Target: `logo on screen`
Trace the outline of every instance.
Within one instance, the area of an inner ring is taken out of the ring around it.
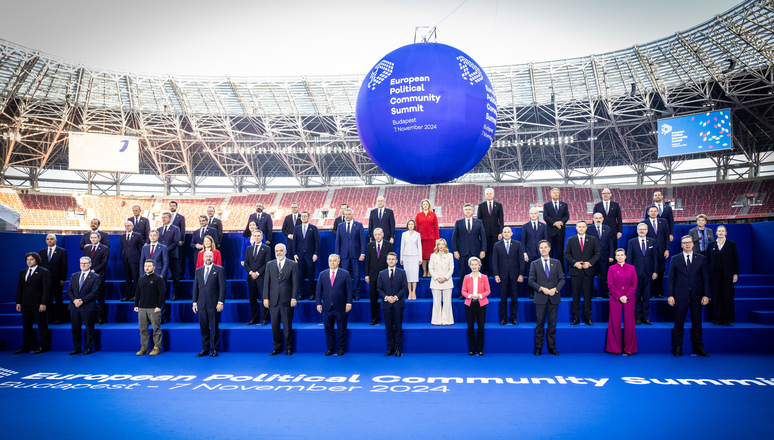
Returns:
[[[123,152],[128,148],[129,142],[128,140],[122,140],[121,143],[122,145],[119,151],[119,152]]]
[[[370,90],[375,90],[375,86],[379,84],[392,74],[394,65],[395,64],[386,60],[381,60],[375,67],[370,76],[370,80],[367,86]]]
[[[672,126],[671,126],[667,124],[663,124],[661,128],[661,133],[662,135],[666,135],[670,133],[672,130]]]

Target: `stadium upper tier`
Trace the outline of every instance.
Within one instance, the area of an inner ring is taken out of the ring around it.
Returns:
[[[347,203],[353,209],[355,219],[368,225],[368,216],[379,195],[385,196],[388,207],[394,210],[397,228],[404,228],[408,220],[415,218],[422,199],[429,199],[439,216],[441,227],[451,227],[461,216],[464,203],[477,205],[483,201],[485,185],[460,185],[351,187],[318,191],[290,191],[248,195],[230,195],[193,198],[138,198],[27,194],[10,191],[0,192],[0,203],[21,214],[20,228],[24,230],[86,231],[90,218],[100,218],[102,230],[122,231],[124,221],[132,215],[132,206],[139,205],[154,227],[161,226],[161,214],[168,209],[169,201],[178,201],[178,212],[186,216],[186,227],[189,232],[198,228],[198,216],[204,214],[207,206],[214,206],[227,231],[242,231],[257,202],[261,202],[274,219],[274,230],[279,231],[292,203],[297,202],[301,211],[310,211],[312,223],[323,229],[330,229],[342,203]],[[624,223],[633,223],[643,220],[645,207],[652,203],[653,191],[660,190],[673,207],[676,221],[693,221],[698,214],[706,214],[714,221],[774,216],[774,179],[727,183],[684,186],[668,186],[628,189],[611,187],[612,199],[621,203]],[[528,221],[529,208],[536,207],[542,211],[542,204],[550,199],[550,187],[495,186],[495,199],[503,203],[506,225],[520,225]],[[594,204],[601,201],[601,187],[560,187],[561,199],[570,205],[570,224],[583,220],[590,221]]]
[[[111,71],[78,64],[0,39],[0,125],[3,172],[11,167],[67,169],[66,133],[84,131],[138,136],[141,143],[140,171],[165,176],[225,175],[241,186],[246,178],[263,189],[265,178],[295,177],[303,187],[311,179],[328,186],[336,176],[357,176],[367,185],[374,176],[384,177],[360,145],[355,122],[355,101],[364,75],[274,77],[270,78],[173,76]],[[655,129],[657,119],[719,108],[731,108],[735,116],[734,144],[748,156],[772,148],[774,89],[771,72],[774,61],[774,3],[770,0],[748,0],[700,25],[659,40],[618,51],[579,58],[484,68],[497,94],[498,110],[494,147],[472,172],[489,173],[499,182],[505,173],[512,173],[511,179],[525,181],[534,170],[588,170],[589,175],[606,166],[627,165],[640,174],[645,163],[657,161]]]

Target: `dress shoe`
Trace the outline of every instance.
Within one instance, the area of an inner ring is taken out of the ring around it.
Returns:
[[[627,356],[627,357],[632,355],[632,353],[626,352],[625,353],[624,351],[623,356]]]
[[[103,323],[103,321],[102,320],[98,320],[96,323],[96,325],[102,325]]]
[[[465,299],[463,295],[460,295],[458,299],[464,301]]]
[[[483,351],[479,351],[478,354],[479,356],[483,356],[484,354],[484,352]]]
[[[385,354],[385,356],[391,356],[395,354],[396,350],[393,348],[389,349],[388,350]]]
[[[280,348],[274,348],[270,354],[270,356],[273,356],[278,354],[282,351],[281,350]]]
[[[641,320],[642,324],[649,325],[653,325],[653,324],[649,319],[645,318],[644,318]]]
[[[519,323],[517,319],[516,318],[512,318],[514,319],[511,319],[511,324],[514,325],[519,325]]]
[[[138,356],[140,356],[144,355],[148,353],[148,350],[145,348],[141,348],[136,354]]]
[[[249,325],[255,325],[259,322],[257,320],[253,319],[251,320],[246,324]]]
[[[48,350],[44,347],[39,347],[32,351],[32,354],[39,354],[43,353]]]
[[[128,301],[133,301],[136,299],[134,298],[136,297],[132,296],[128,298]]]
[[[505,319],[501,319],[500,321],[500,325],[506,325],[506,321]]]
[[[302,295],[298,295],[297,297],[297,301],[299,301],[304,300],[304,296]]]
[[[15,353],[12,354],[21,354],[30,352],[30,349],[25,347],[23,347],[13,352]]]
[[[330,356],[334,354],[334,350],[333,349],[329,349],[325,352],[325,356]]]
[[[337,354],[338,356],[342,356],[346,353],[345,352],[344,348],[339,348]]]
[[[75,349],[68,354],[70,355],[74,355],[81,354],[82,352],[80,348],[77,348]]]
[[[211,352],[211,356],[214,357],[218,357],[218,351],[213,349]]]
[[[542,350],[538,349],[535,349],[533,352],[534,355],[536,356],[540,356],[542,354]]]
[[[722,321],[721,325],[722,324],[724,326],[729,326],[731,325],[729,321]]]
[[[89,355],[93,353],[93,349],[92,348],[88,348],[82,353],[85,355]]]
[[[595,324],[589,319],[588,318],[585,322],[585,324],[589,326],[593,326]]]
[[[469,356],[473,356],[475,353],[472,351],[470,351],[469,354]]]
[[[373,319],[370,321],[370,325],[378,325],[378,319]]]
[[[674,346],[672,350],[673,355],[678,357],[682,356],[682,347],[680,346]]]
[[[712,323],[715,325],[722,325],[721,321],[717,320],[713,320]]]
[[[607,352],[609,353],[616,356],[620,355],[620,353],[618,352]]]
[[[602,298],[609,299],[609,294],[602,294]]]
[[[288,348],[287,350],[286,348],[285,354],[288,356],[292,355],[292,349]]]
[[[655,295],[651,296],[654,298],[664,298],[663,294],[657,294]]]
[[[640,318],[636,318],[635,323],[635,325],[640,325],[642,324],[642,320]]]
[[[558,356],[559,354],[559,352],[555,349],[549,349],[548,351],[551,355]]]
[[[268,321],[267,323],[267,320],[262,320],[261,323],[261,325],[267,325]]]
[[[209,355],[209,350],[203,350],[195,355],[197,356],[195,357],[203,357]]]
[[[315,295],[310,295],[309,298],[310,301],[314,301],[315,299]]]
[[[575,318],[571,321],[571,325],[578,325],[580,322],[578,318]]]
[[[149,354],[150,356],[154,356],[159,355],[161,351],[160,350],[158,347],[154,347]]]
[[[53,322],[54,325],[58,325],[62,323],[62,321],[58,319]]]
[[[395,357],[401,357],[402,355],[401,351],[398,349],[396,349],[395,352]]]
[[[171,301],[176,301],[179,299],[174,295],[173,295],[170,300]]]
[[[709,357],[709,354],[701,347],[694,347],[692,351],[693,351],[693,354],[704,357]]]
[[[355,294],[353,297],[354,301],[359,301],[360,299],[360,298],[359,294]]]
[[[529,296],[530,299],[534,299],[534,293],[530,293]]]
[[[120,301],[124,302],[129,301],[129,298],[130,297],[126,296],[122,298],[121,299]]]

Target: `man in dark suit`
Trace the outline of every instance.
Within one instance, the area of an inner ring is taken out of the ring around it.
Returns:
[[[299,212],[299,207],[297,203],[293,202],[291,205],[291,213],[285,216],[281,231],[286,238],[286,246],[288,250],[289,257],[294,257],[294,234],[296,226],[301,225],[301,220]],[[300,296],[299,299],[303,299]]]
[[[643,222],[647,224],[648,230],[647,236],[654,239],[656,243],[658,264],[656,270],[658,277],[652,284],[651,291],[653,298],[663,298],[663,279],[666,266],[666,260],[669,256],[669,230],[667,220],[658,217],[657,207],[652,206],[648,208],[649,218]]]
[[[263,290],[263,304],[270,312],[274,347],[270,355],[280,354],[283,343],[283,338],[286,355],[292,355],[293,350],[292,327],[292,322],[294,314],[294,308],[297,303],[298,281],[298,269],[296,263],[286,258],[286,248],[284,244],[276,244],[275,249],[276,259],[271,261],[267,264]],[[280,331],[280,322],[282,326],[282,335]]]
[[[153,329],[153,338],[154,346],[150,353],[151,357],[160,354],[162,346],[161,315],[165,303],[166,295],[166,282],[162,277],[155,273],[155,264],[153,260],[146,260],[143,265],[144,275],[139,279],[134,300],[134,311],[138,313],[138,322],[141,335],[141,349],[135,354],[140,356],[148,353],[149,337],[148,326],[151,325]]]
[[[543,205],[543,215],[547,228],[547,236],[553,250],[554,258],[561,262],[564,256],[564,249],[566,233],[566,225],[569,220],[569,208],[567,203],[559,200],[560,192],[558,188],[553,188],[550,193],[552,199]]]
[[[371,320],[370,325],[377,325],[379,320],[379,297],[377,289],[379,273],[388,267],[387,260],[388,253],[394,252],[393,244],[386,240],[383,232],[380,228],[376,228],[373,232],[374,241],[368,243],[366,252],[365,267],[365,281],[369,283],[371,314]]]
[[[668,280],[668,304],[675,308],[674,327],[672,331],[672,351],[675,356],[682,356],[682,351],[684,328],[684,324],[687,313],[690,309],[691,327],[690,334],[694,354],[705,357],[709,356],[703,347],[702,334],[702,307],[708,304],[710,295],[710,288],[707,263],[705,257],[693,251],[693,239],[687,235],[681,238],[682,253],[675,256],[670,260]]]
[[[142,247],[144,243],[143,237],[138,233],[133,231],[133,223],[127,219],[125,226],[126,233],[120,235],[121,252],[121,256],[125,277],[125,295],[120,301],[129,301],[134,299],[136,284],[140,274],[140,259]]]
[[[529,213],[530,221],[526,223],[522,226],[522,230],[521,241],[523,249],[526,266],[525,270],[528,272],[524,274],[528,277],[531,263],[540,257],[538,245],[541,240],[548,240],[547,235],[547,226],[539,221],[539,212],[537,208],[530,208]],[[529,298],[534,299],[534,291],[529,287],[528,283],[524,283],[529,293]]]
[[[22,313],[23,335],[23,344],[14,354],[28,353],[32,348],[34,354],[42,353],[49,349],[51,337],[46,314],[47,305],[50,301],[51,289],[51,277],[47,270],[40,266],[41,255],[33,252],[25,254],[25,260],[28,268],[21,271],[17,284],[16,305],[16,311]],[[39,337],[36,342],[33,322],[37,323]]]
[[[83,234],[80,244],[81,251],[91,244],[90,236],[94,232],[98,233],[99,237],[99,242],[103,245],[109,248],[110,246],[109,235],[105,232],[99,230],[100,220],[95,218],[90,221],[90,231]]]
[[[612,194],[609,188],[604,188],[602,191],[602,201],[595,204],[593,210],[593,214],[600,213],[603,217],[603,224],[609,227],[612,232],[616,235],[616,247],[617,245],[617,240],[621,238],[623,229],[622,215],[622,211],[620,206],[617,202],[610,200]]]
[[[587,230],[589,236],[596,238],[599,244],[600,256],[595,268],[595,272],[598,279],[598,287],[600,296],[604,298],[609,298],[609,289],[607,283],[607,276],[609,267],[614,261],[614,257],[617,244],[617,239],[615,233],[608,226],[603,223],[603,215],[598,212],[593,214],[593,222]]]
[[[251,314],[251,319],[247,325],[256,325],[259,321],[259,308],[258,298],[262,297],[261,291],[263,287],[264,276],[267,263],[272,259],[271,251],[269,247],[263,244],[263,235],[260,229],[255,229],[252,234],[253,240],[255,244],[247,247],[243,258],[245,270],[247,271],[247,281]],[[261,316],[260,321],[262,325],[266,325],[269,318],[269,309],[264,306]]]
[[[169,267],[169,262],[168,249],[162,244],[158,242],[158,232],[154,230],[149,233],[149,243],[144,246],[141,251],[140,262],[140,267],[144,268],[145,261],[150,260],[154,260],[155,269],[155,273],[163,277],[166,275],[166,272]]]
[[[183,248],[178,244],[182,242],[181,231],[176,225],[172,224],[171,212],[164,212],[162,215],[162,226],[157,229],[158,237],[158,242],[166,247],[168,256],[169,263],[168,267],[171,274],[172,284],[172,293],[171,300],[174,301],[178,299],[178,294],[181,293],[179,282],[180,282],[180,272],[178,268],[180,264],[181,255]],[[168,280],[167,271],[159,274]]]
[[[90,238],[92,244],[84,248],[83,256],[90,258],[90,264],[91,270],[100,276],[99,282],[100,284],[97,294],[97,307],[98,311],[96,324],[100,325],[107,322],[108,312],[108,308],[105,302],[106,298],[106,287],[105,282],[107,265],[109,261],[109,248],[100,243],[100,234],[97,232],[92,232]]]
[[[335,242],[335,248],[334,252],[340,256],[342,264],[341,268],[344,269],[351,274],[353,281],[353,297],[355,301],[359,300],[359,289],[360,285],[359,278],[359,262],[365,260],[366,245],[363,227],[362,223],[353,220],[353,210],[349,208],[345,208],[345,221],[339,224]]]
[[[192,295],[193,303],[192,308],[194,313],[199,314],[199,319],[203,350],[195,355],[201,357],[210,354],[213,358],[218,356],[219,329],[220,315],[225,301],[226,289],[226,276],[222,266],[213,264],[213,255],[211,251],[206,251],[203,256],[204,265],[195,271],[195,276]]]
[[[185,255],[185,251],[184,244],[186,232],[185,217],[177,212],[178,205],[176,201],[169,201],[169,209],[171,220],[171,224],[177,227],[180,232],[180,238],[178,243],[177,266],[170,266],[171,271],[177,271],[177,278],[178,280],[184,277]],[[178,293],[173,291],[173,297]],[[175,278],[173,274],[173,281]],[[162,222],[163,220],[163,214],[162,216]]]
[[[325,356],[333,355],[338,340],[338,356],[344,355],[346,343],[348,315],[352,306],[352,291],[350,275],[344,269],[339,269],[340,257],[335,254],[330,254],[328,262],[329,269],[320,273],[320,280],[317,285],[316,292],[316,307],[318,312],[323,314],[323,318],[327,349]],[[334,331],[334,322],[338,332],[338,338]]]
[[[653,202],[647,209],[646,207],[645,220],[649,220],[650,216],[648,212],[650,207],[653,206],[657,207],[658,218],[664,219],[667,223],[668,227],[669,243],[674,240],[674,217],[672,208],[663,202],[663,196],[661,191],[655,191],[653,195]]]
[[[95,334],[94,329],[97,318],[97,306],[96,302],[101,283],[100,276],[91,269],[91,259],[87,256],[80,258],[80,271],[72,274],[67,292],[70,303],[69,307],[74,348],[68,355],[73,355],[83,353],[87,355],[92,353],[95,340]],[[82,352],[82,323],[86,328],[86,343],[85,348]]]
[[[334,237],[335,237],[337,233],[338,227],[341,223],[345,222],[345,211],[348,207],[348,204],[344,203],[340,205],[340,212],[339,216],[335,218],[333,225],[332,230]]]
[[[132,206],[133,216],[128,218],[127,221],[131,222],[133,226],[133,231],[140,235],[143,243],[148,243],[148,234],[150,231],[150,223],[149,219],[141,215],[142,211],[139,205]]]
[[[398,258],[394,252],[390,252],[387,256],[387,260],[388,268],[379,273],[377,288],[379,296],[382,300],[381,307],[384,317],[388,349],[384,356],[389,356],[394,355],[401,358],[402,330],[403,313],[405,309],[405,295],[408,289],[407,279],[404,271],[396,266]]]
[[[561,290],[565,283],[565,277],[562,263],[558,260],[549,257],[550,253],[550,244],[546,239],[539,243],[540,258],[531,263],[528,285],[534,290],[534,301],[536,309],[536,325],[534,337],[534,355],[539,356],[542,352],[545,333],[547,340],[548,352],[553,355],[558,355],[555,344],[557,316],[558,306],[561,300]],[[544,327],[547,318],[548,328],[546,333]]]
[[[464,218],[456,221],[453,231],[451,247],[454,254],[454,258],[458,260],[459,270],[459,280],[460,292],[462,288],[462,282],[469,269],[467,263],[470,257],[474,256],[482,259],[486,256],[487,241],[486,234],[481,221],[473,218],[473,206],[470,204],[465,204],[463,208]],[[459,299],[464,299],[461,295]]]
[[[314,286],[316,263],[319,253],[319,232],[316,226],[309,224],[309,211],[304,211],[300,213],[300,224],[294,228],[292,236],[293,254],[295,260],[299,266],[300,281],[299,285],[301,289],[298,296],[299,300],[304,298],[304,292],[309,292],[309,300],[315,300],[315,290]]]
[[[198,219],[199,219],[200,228],[194,231],[191,243],[191,248],[198,252],[203,248],[203,241],[205,236],[209,236],[213,239],[214,245],[217,249],[218,243],[217,231],[215,228],[208,226],[208,219],[206,215],[200,215]]]
[[[499,284],[500,294],[500,303],[499,307],[500,325],[505,325],[508,320],[514,325],[518,325],[517,315],[518,307],[518,283],[523,282],[523,275],[525,263],[523,256],[524,253],[520,242],[512,240],[512,229],[506,226],[502,231],[502,240],[497,242],[493,248],[492,259],[492,272],[495,278],[495,282]],[[511,302],[510,320],[508,317],[508,311],[507,304],[509,298]]]
[[[571,325],[579,325],[580,309],[580,298],[582,293],[584,299],[584,313],[586,325],[593,325],[591,318],[592,312],[593,280],[595,272],[595,266],[600,257],[599,244],[595,238],[586,234],[587,224],[582,220],[576,223],[577,235],[568,239],[564,256],[569,268],[569,273],[571,277],[573,296],[572,310],[573,318]]]
[[[214,206],[208,206],[206,210],[207,220],[208,226],[214,228],[217,232],[217,241],[218,245],[223,244],[223,228],[222,221],[216,217],[215,218],[216,211]]]
[[[647,237],[648,227],[646,223],[641,223],[637,225],[637,237],[630,239],[627,245],[627,262],[635,267],[638,280],[635,301],[635,320],[636,325],[644,324],[652,326],[652,322],[648,319],[650,304],[650,296],[651,281],[657,279],[656,269],[658,266],[658,253],[656,243],[654,239]]]
[[[504,226],[504,214],[502,205],[498,202],[494,201],[494,188],[487,188],[485,191],[485,201],[478,205],[477,213],[477,217],[482,223],[485,231],[487,247],[485,256],[482,260],[482,272],[486,274],[491,273],[490,268],[492,252],[495,243],[503,238],[502,233]]]
[[[56,245],[57,239],[55,235],[50,234],[46,236],[47,247],[40,250],[39,253],[41,259],[40,266],[48,270],[51,280],[51,300],[47,306],[48,322],[56,325],[66,321],[65,315],[66,311],[63,299],[63,288],[68,274],[67,265],[67,253],[65,249]]]
[[[271,247],[273,224],[272,216],[264,211],[264,204],[261,202],[257,202],[255,210],[256,212],[250,215],[243,234],[244,237],[249,237],[250,235],[249,225],[251,221],[256,223],[257,228],[261,230],[265,239],[265,244]]]
[[[384,238],[383,239],[391,243],[394,243],[395,233],[395,219],[393,210],[385,207],[386,202],[385,198],[381,196],[377,198],[377,207],[370,210],[368,227],[369,241],[375,240],[373,231],[378,228],[382,229]]]

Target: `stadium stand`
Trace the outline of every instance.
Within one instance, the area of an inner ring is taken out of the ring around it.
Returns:
[[[428,198],[430,193],[430,186],[390,186],[386,188],[384,196],[388,207],[394,210],[396,226],[398,228],[404,228],[408,220],[415,218],[419,210],[421,200]]]
[[[569,223],[573,224],[581,220],[590,221],[593,204],[594,199],[590,188],[564,187],[558,187],[560,191],[560,200],[567,202],[570,209],[570,216]],[[550,192],[553,186],[542,186],[543,201],[546,202],[550,200]]]
[[[180,199],[166,198],[162,200],[161,206],[161,210],[164,211],[168,210],[168,205],[170,201],[178,201],[178,212],[186,218],[186,231],[192,231],[198,228],[198,223],[195,218],[205,213],[207,207],[211,205],[215,207],[217,212],[225,197],[213,197],[215,198],[193,199]]]
[[[503,203],[504,211],[504,220],[506,224],[523,224],[529,220],[529,210],[532,206],[536,206],[536,200],[537,200],[535,188],[531,187],[513,186],[498,186],[493,188],[495,191],[495,200]]]
[[[329,208],[337,212],[340,204],[347,203],[353,210],[353,215],[355,220],[364,223],[364,226],[367,226],[367,213],[369,208],[376,206],[376,199],[379,191],[379,187],[348,187],[336,189]],[[331,219],[331,225],[334,223]]]
[[[276,194],[253,194],[245,196],[232,196],[229,201],[226,210],[230,211],[227,219],[223,222],[224,229],[229,230],[243,230],[249,217],[255,210],[255,206],[259,201],[263,203],[266,210],[272,205],[276,197]]]
[[[435,207],[441,207],[442,211],[439,217],[439,225],[443,227],[448,227],[453,226],[456,220],[463,217],[462,209],[465,203],[469,203],[474,205],[474,216],[476,211],[475,206],[479,204],[484,199],[483,186],[479,185],[466,184],[464,185],[439,185],[436,190],[435,203]]]
[[[85,215],[85,220],[90,220],[90,218],[98,218],[101,223],[101,229],[111,231],[116,231],[125,230],[123,225],[127,218],[132,215],[132,207],[136,205],[140,206],[142,210],[142,216],[150,218],[152,228],[160,225],[160,221],[155,221],[150,214],[154,203],[154,199],[127,198],[119,197],[80,196],[83,206],[86,210]]]
[[[675,211],[675,220],[694,220],[697,215],[702,213],[712,218],[720,217],[721,218],[739,215],[743,208],[735,205],[740,196],[750,191],[753,186],[753,182],[735,182],[730,184],[712,185],[701,185],[678,187],[673,188],[673,198],[680,201],[681,209]]]
[[[77,207],[75,200],[70,196],[64,196],[37,194],[20,194],[13,192],[2,192],[0,195],[0,202],[20,214],[20,228],[24,229],[29,228],[50,226],[51,227],[77,227],[81,224],[78,220],[70,216],[70,210],[74,211]]]
[[[298,203],[300,211],[308,211],[313,218],[317,209],[321,208],[329,191],[324,191],[309,191],[287,192],[283,194],[277,210],[280,215],[275,217],[273,226],[277,229],[281,229],[284,217],[290,213],[292,203]]]
[[[774,210],[774,197],[772,197],[772,192],[774,192],[774,180],[767,180],[762,182],[762,184],[758,192],[763,195],[763,201],[762,205],[752,206],[750,208],[748,214],[752,215],[757,214],[771,214]]]
[[[658,190],[665,194],[666,189],[662,187],[655,188],[622,189],[610,188],[612,194],[611,199],[621,204],[623,221],[626,222],[637,222],[642,220],[645,215],[645,207],[652,204],[652,197],[654,192]]]

